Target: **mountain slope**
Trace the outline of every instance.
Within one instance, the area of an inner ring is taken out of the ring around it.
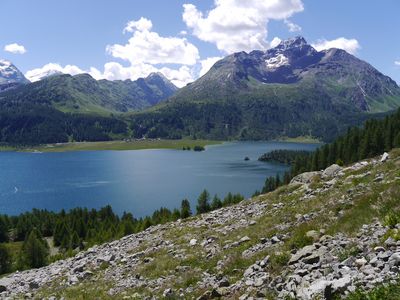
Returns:
[[[343,299],[357,288],[367,292],[386,282],[399,286],[400,245],[398,241],[400,187],[398,173],[400,165],[400,150],[395,148],[385,160],[378,157],[338,169],[333,173],[327,170],[304,175],[311,180],[284,186],[274,192],[243,201],[239,204],[179,221],[151,227],[142,232],[102,245],[93,247],[69,259],[56,262],[46,267],[11,274],[0,279],[0,286],[4,297],[19,298],[30,293],[34,298],[97,299],[120,299],[128,297],[135,299],[254,299]],[[371,299],[385,299],[378,296]]]
[[[140,110],[158,103],[164,100],[173,94],[178,89],[160,74],[151,74],[149,77],[135,81],[111,81],[103,80],[97,81],[87,74],[81,74],[76,76],[64,75],[54,75],[47,77],[40,81],[19,87],[11,91],[0,94],[0,102],[5,103],[22,103],[26,102],[44,105],[48,105],[64,112],[83,113],[94,114],[92,113],[103,114],[125,112],[135,110]]]
[[[309,135],[326,140],[330,140],[349,126],[357,124],[372,114],[388,112],[400,106],[400,89],[395,82],[366,63],[342,50],[334,49],[318,52],[300,37],[282,42],[276,47],[266,51],[241,52],[233,54],[217,62],[208,73],[193,83],[180,90],[164,104],[148,112],[134,116],[134,132],[138,137],[143,135],[156,136],[190,136],[217,138],[269,139],[281,136],[294,136]]]
[[[0,59],[0,92],[17,86],[21,84],[25,84],[29,82],[18,68],[9,61]]]

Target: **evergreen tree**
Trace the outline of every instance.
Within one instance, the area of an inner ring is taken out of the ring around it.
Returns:
[[[210,211],[211,208],[209,203],[210,199],[210,196],[208,191],[206,190],[204,190],[200,195],[198,199],[198,204],[196,208],[198,214],[206,213],[206,212]]]
[[[220,198],[219,199],[218,195],[215,195],[212,201],[211,205],[211,209],[214,210],[218,209],[222,207],[222,202]]]
[[[38,268],[43,266],[47,264],[47,259],[49,252],[48,246],[46,241],[42,239],[40,232],[35,228],[34,228],[27,237],[23,244],[22,249],[23,263],[28,267],[34,268]]]
[[[232,193],[229,192],[225,197],[223,201],[223,205],[224,207],[233,204],[233,197]]]
[[[190,217],[192,214],[190,206],[190,202],[186,199],[183,199],[181,203],[181,212],[180,210],[181,218],[184,219]]]

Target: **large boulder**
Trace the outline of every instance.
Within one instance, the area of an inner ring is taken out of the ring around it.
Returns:
[[[331,178],[336,176],[342,171],[342,167],[336,164],[333,164],[324,170],[322,174],[322,178]]]
[[[296,176],[291,180],[290,184],[307,184],[311,183],[313,178],[321,173],[319,172],[316,171],[312,172],[308,172],[300,174]]]

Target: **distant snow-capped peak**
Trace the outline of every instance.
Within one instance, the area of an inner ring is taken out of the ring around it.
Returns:
[[[8,60],[0,59],[0,84],[21,83],[25,83],[29,82],[18,68]]]

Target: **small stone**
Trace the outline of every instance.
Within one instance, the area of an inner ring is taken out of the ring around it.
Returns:
[[[374,248],[374,251],[377,252],[384,252],[385,250],[385,248],[381,246],[378,246]]]
[[[219,282],[219,284],[218,282],[219,287],[228,287],[230,284],[228,279],[226,278],[228,277],[223,277]]]
[[[273,236],[271,239],[271,243],[274,244],[281,242],[280,241],[280,240],[277,236]]]
[[[385,162],[389,157],[389,155],[386,151],[382,156],[380,162]]]
[[[367,264],[367,260],[363,257],[364,258],[356,259],[354,263],[358,268],[360,268],[365,265]]]
[[[389,259],[389,264],[392,266],[399,266],[400,264],[400,253],[394,253]]]
[[[310,230],[312,231],[308,231],[306,234],[306,237],[313,239],[314,242],[318,241],[320,237],[320,232],[319,232],[315,230]]]
[[[163,295],[165,297],[171,297],[173,294],[173,290],[170,288],[168,288],[164,290]]]
[[[191,239],[189,243],[191,247],[192,246],[195,246],[197,243],[197,239]]]
[[[243,243],[247,242],[251,240],[248,236],[245,236],[243,237],[239,240],[240,245],[242,243]]]

